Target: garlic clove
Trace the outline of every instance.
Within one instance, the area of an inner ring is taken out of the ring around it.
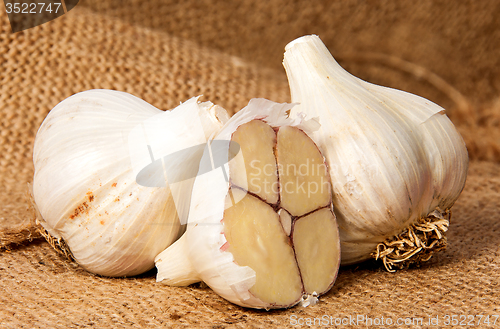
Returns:
[[[322,208],[304,216],[299,218],[294,222],[292,238],[292,243],[294,247],[299,268],[304,286],[304,290],[310,294],[316,292],[322,293],[329,290],[335,280],[337,269],[339,263],[338,256],[340,252],[338,243],[339,237],[334,216],[329,208]]]
[[[409,262],[429,259],[433,249],[438,250],[446,244],[443,230],[434,224],[435,218],[429,215],[437,209],[445,216],[458,197],[465,184],[468,162],[467,150],[461,136],[439,106],[423,98],[404,92],[367,83],[349,74],[336,62],[320,39],[315,35],[298,38],[286,46],[283,63],[288,77],[293,102],[300,103],[291,110],[291,115],[300,112],[320,119],[321,127],[310,135],[326,158],[333,187],[333,204],[339,225],[342,248],[342,264],[352,264],[374,257],[382,257],[387,268],[392,271],[392,266],[403,266]],[[415,228],[426,247],[415,253],[418,248],[404,241],[410,241],[407,233]],[[434,228],[432,234],[427,234],[417,228],[422,222]],[[391,248],[394,252],[381,254],[379,250]],[[388,246],[395,241],[398,248]],[[409,252],[414,254],[412,258],[406,259]]]
[[[161,128],[173,134],[170,138],[178,148],[188,148],[194,130],[202,132],[198,136],[203,142],[222,127],[217,115],[224,117],[222,110],[209,103],[200,103],[194,98],[167,112],[161,111],[140,99],[126,93],[108,90],[91,90],[71,96],[54,107],[42,124],[36,136],[33,156],[35,171],[33,185],[33,196],[40,215],[39,221],[51,236],[66,243],[77,262],[88,271],[107,276],[130,276],[142,273],[153,267],[155,256],[177,239],[183,231],[177,213],[177,206],[172,188],[158,186],[149,187],[139,184],[137,180],[138,171],[151,162],[148,145],[152,147],[154,156],[160,158],[168,148],[163,140],[153,140],[154,135],[163,133],[151,131],[149,143],[138,144],[128,138],[135,129],[151,120],[164,123]],[[186,163],[183,169],[197,172],[196,155],[191,154],[184,158],[177,159],[178,164]],[[163,170],[159,176],[154,171],[151,182],[165,184]],[[199,118],[195,126],[193,118]]]
[[[282,208],[278,210],[278,214],[280,218],[280,221],[284,231],[287,236],[291,236],[290,235],[292,227],[292,219],[291,215],[284,209]]]
[[[248,291],[265,303],[283,306],[293,305],[298,302],[302,295],[303,288],[298,267],[296,263],[294,250],[290,244],[288,236],[284,233],[280,224],[278,215],[270,205],[243,191],[236,189],[230,189],[228,193],[228,199],[232,193],[242,193],[246,194],[239,202],[226,209],[222,222],[224,226],[224,235],[227,241],[222,248],[225,252],[231,253],[236,264],[249,267],[255,272],[256,282]]]
[[[202,280],[224,298],[241,306],[264,309],[290,307],[311,295],[317,296],[326,293],[334,283],[340,262],[340,249],[337,225],[331,206],[331,194],[324,162],[319,150],[306,134],[310,128],[317,128],[317,121],[304,121],[302,117],[293,119],[286,115],[291,106],[258,99],[251,101],[247,107],[236,114],[219,133],[215,140],[228,138],[233,142],[238,142],[241,152],[226,164],[229,181],[218,170],[197,177],[194,186],[187,231],[177,242],[158,255],[156,262],[158,273],[157,281],[171,285],[182,285]],[[291,215],[282,200],[280,192],[284,187],[281,175],[287,176],[287,170],[295,173],[288,175],[289,189],[283,197],[296,200],[294,193],[300,193],[302,199],[298,208],[294,210],[298,215]],[[323,184],[324,189],[316,189],[308,196],[307,191],[314,183]],[[254,179],[253,183],[237,185],[234,177],[243,177],[243,181]],[[267,198],[275,193],[279,199]],[[265,176],[256,167],[270,174]],[[300,165],[302,170],[301,175],[296,172]],[[269,181],[277,181],[274,187]],[[324,168],[319,170],[312,166]]]
[[[327,175],[327,170],[323,157],[312,140],[308,138],[304,138],[304,132],[292,127],[286,126],[279,129],[277,140],[277,154],[280,182],[280,198],[281,206],[285,209],[293,216],[301,216],[314,210],[329,205],[331,201],[330,188],[330,181]]]
[[[276,170],[276,159],[273,153],[273,149],[275,144],[276,135],[273,129],[267,124],[259,120],[253,120],[244,125],[240,126],[233,135],[231,140],[240,146],[243,157],[236,157],[235,160],[230,162],[231,182],[235,185],[245,189],[257,195],[268,203],[277,203],[279,194],[277,186],[278,182],[278,176]],[[244,166],[244,168],[239,167]]]

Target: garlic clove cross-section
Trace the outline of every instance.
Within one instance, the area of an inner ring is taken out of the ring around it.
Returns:
[[[248,266],[256,272],[256,282],[249,290],[251,294],[258,298],[265,303],[285,306],[295,304],[302,296],[302,286],[300,273],[295,258],[295,254],[289,238],[284,232],[277,214],[271,206],[250,194],[246,194],[238,203],[226,209],[223,220],[224,228],[224,233],[227,243],[224,248],[233,255],[235,263],[241,266]],[[229,194],[238,193],[246,193],[236,189],[230,189]]]
[[[340,263],[340,247],[337,224],[332,207],[330,181],[324,159],[317,147],[304,131],[311,126],[301,120],[285,119],[290,105],[261,100],[252,100],[248,106],[231,119],[216,139],[229,138],[231,142],[239,145],[240,152],[227,163],[228,182],[220,174],[217,178],[201,175],[197,177],[194,187],[187,231],[180,239],[156,258],[158,273],[157,280],[170,285],[182,286],[202,280],[221,296],[238,305],[255,308],[281,308],[293,306],[309,296],[318,296],[327,292],[335,281]],[[205,213],[201,210],[204,205],[209,207]]]
[[[294,246],[297,260],[305,290],[309,294],[320,293],[327,291],[335,279],[339,264],[337,261],[339,251],[337,227],[332,224],[336,222],[330,208],[323,208],[297,219],[293,228],[292,242]]]
[[[250,192],[255,194],[267,202],[272,204],[277,203],[279,195],[278,188],[278,177],[276,171],[276,159],[273,152],[275,143],[276,135],[272,127],[259,120],[254,120],[239,127],[233,135],[231,140],[239,145],[244,158],[238,157],[234,161],[230,162],[231,180],[234,185],[245,188]],[[244,165],[244,168],[239,167]]]
[[[305,137],[303,132],[295,128],[286,126],[279,129],[276,148],[278,163],[280,183],[280,191],[281,206],[294,216],[301,216],[321,207],[325,207],[329,205],[331,201],[330,188],[330,183],[323,157],[312,140]]]

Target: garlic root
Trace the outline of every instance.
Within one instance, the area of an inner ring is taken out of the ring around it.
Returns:
[[[41,237],[43,237],[56,252],[62,255],[67,259],[71,261],[75,260],[73,255],[69,247],[66,243],[62,238],[56,238],[51,235],[40,223],[44,221],[42,217],[35,202],[33,195],[33,189],[31,184],[27,182],[27,187],[26,196],[28,203],[29,208],[32,212],[33,216],[31,220],[31,225]]]
[[[447,245],[447,239],[445,234],[448,229],[451,217],[451,211],[448,209],[444,211],[438,208],[424,218],[419,219],[417,223],[411,225],[400,234],[377,245],[377,249],[372,255],[376,260],[381,259],[387,271],[391,272],[395,272],[394,267],[401,269],[407,268],[412,264],[428,261],[434,253],[446,249]]]

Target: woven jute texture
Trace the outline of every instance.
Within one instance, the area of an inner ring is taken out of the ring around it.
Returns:
[[[494,316],[500,314],[500,93],[500,6],[498,1],[326,1],[217,1],[213,0],[155,1],[82,0],[73,10],[58,19],[34,28],[13,34],[2,3],[0,11],[0,328],[166,328],[182,326],[215,328],[238,327],[291,327],[296,323],[344,327],[370,327],[370,318],[374,327],[458,327],[461,321],[469,327],[500,327],[500,318],[493,326]],[[290,100],[287,81],[281,63],[284,46],[296,37],[311,33],[318,34],[343,66],[352,73],[368,81],[409,91],[433,100],[444,107],[466,141],[471,160],[466,187],[454,207],[448,238],[448,248],[423,265],[394,273],[387,273],[380,264],[373,262],[342,268],[334,287],[313,307],[271,311],[248,310],[229,303],[202,285],[174,288],[155,283],[155,270],[133,278],[109,278],[93,275],[56,253],[31,225],[32,216],[26,198],[26,185],[33,177],[32,148],[36,132],[47,113],[59,102],[77,92],[95,88],[114,89],[131,93],[165,111],[198,94],[234,113],[246,105],[251,98],[262,97],[281,102]],[[490,326],[483,322],[489,314]]]

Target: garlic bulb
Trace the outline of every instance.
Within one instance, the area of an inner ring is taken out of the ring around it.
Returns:
[[[189,181],[180,193],[186,200],[184,205],[176,203],[172,187],[165,182],[164,167],[178,168],[166,174],[169,181],[177,179],[179,175],[195,177],[202,152],[186,154],[172,159],[171,163],[162,162],[163,156],[203,143],[223,126],[217,118],[227,116],[223,109],[208,103],[199,103],[195,97],[171,111],[161,111],[138,98],[123,92],[107,90],[90,90],[73,95],[60,103],[52,109],[40,127],[35,140],[33,157],[35,170],[33,185],[33,195],[42,225],[51,236],[66,243],[76,261],[88,271],[107,276],[132,276],[146,271],[154,267],[154,257],[177,239],[182,232],[181,222],[177,214],[189,201],[190,190]]]
[[[207,148],[200,164],[200,172],[194,184],[187,229],[185,234],[171,246],[157,256],[155,262],[158,269],[157,281],[176,286],[184,286],[201,280],[208,284],[214,291],[226,299],[241,306],[266,309],[292,306],[302,301],[306,305],[314,302],[318,296],[328,291],[334,283],[340,263],[338,230],[331,204],[331,189],[324,158],[307,134],[318,128],[318,122],[314,119],[305,121],[302,116],[296,116],[294,120],[286,115],[294,104],[279,104],[263,99],[252,99],[249,105],[234,115],[211,142]]]
[[[433,249],[441,249],[445,244],[444,233],[448,228],[449,211],[464,187],[468,164],[468,156],[464,142],[454,126],[444,113],[444,109],[428,100],[405,92],[371,84],[352,76],[338,64],[318,37],[313,35],[299,38],[286,46],[283,63],[289,80],[292,101],[300,104],[292,109],[292,114],[302,112],[309,116],[319,116],[321,124],[319,130],[312,133],[311,137],[326,157],[333,188],[333,203],[339,226],[342,250],[342,264],[350,264],[362,261],[374,256],[382,259],[388,270],[407,261],[429,259]]]

